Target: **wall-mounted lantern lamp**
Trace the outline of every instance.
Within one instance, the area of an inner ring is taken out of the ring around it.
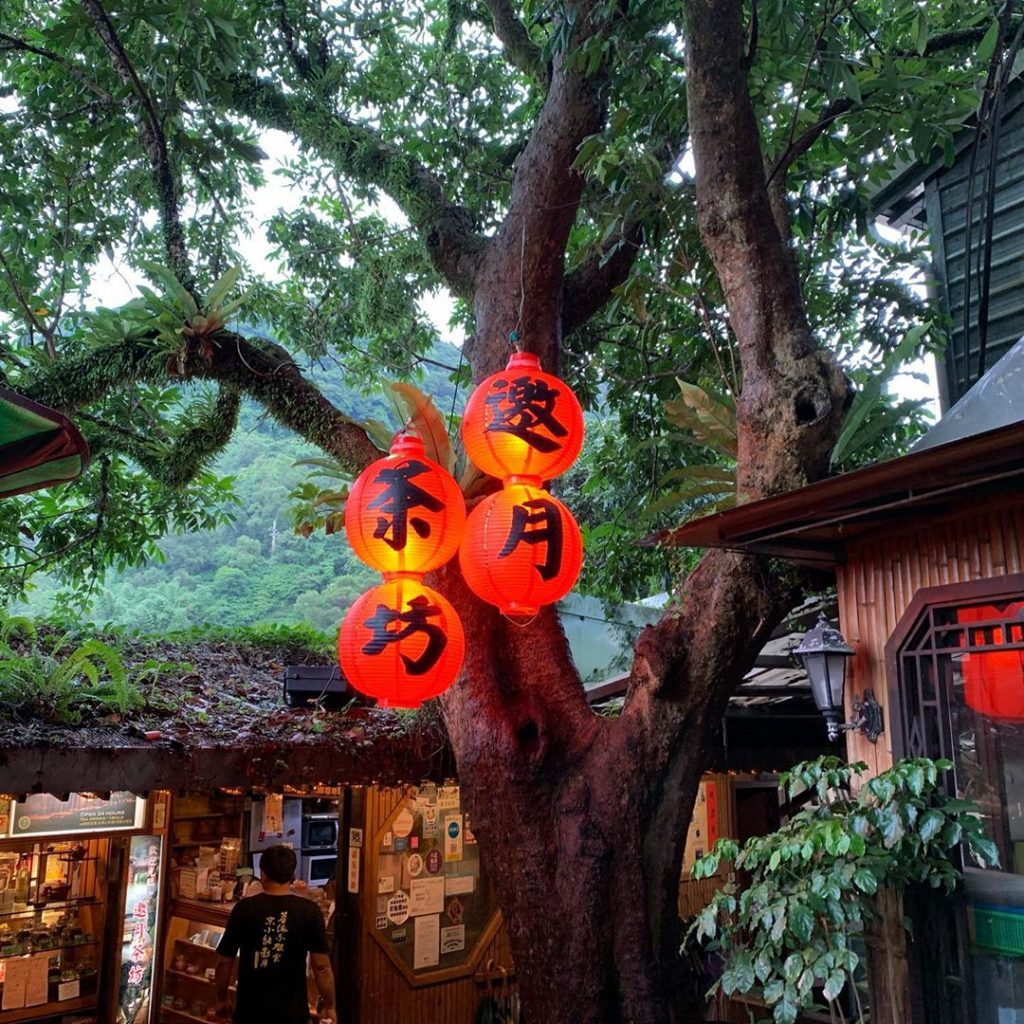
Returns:
[[[865,690],[863,698],[855,699],[852,706],[856,717],[855,721],[840,725],[844,704],[843,699],[847,659],[854,654],[838,629],[830,625],[822,612],[818,621],[804,636],[799,646],[792,652],[799,656],[810,680],[813,696],[817,707],[826,720],[829,740],[834,742],[842,731],[860,730],[873,744],[884,731],[882,708],[874,698],[871,690]]]

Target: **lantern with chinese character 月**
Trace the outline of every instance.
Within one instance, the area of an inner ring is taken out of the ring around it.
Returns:
[[[997,649],[970,652],[963,654],[959,659],[964,687],[964,701],[974,710],[995,720],[1024,722],[1024,650],[1011,648]],[[997,607],[983,605],[956,609],[958,622],[967,624],[999,621],[1005,617]],[[987,633],[996,645],[1004,643],[1003,626],[968,626],[966,637],[971,645],[985,644]]]
[[[525,484],[507,482],[501,491],[486,498],[472,511],[467,522],[466,538],[459,552],[460,564],[466,583],[475,594],[510,616],[526,617],[536,614],[541,606],[559,600],[571,589],[579,575],[582,562],[582,541],[579,528],[568,509],[547,491]]]
[[[483,472],[503,480],[517,477],[536,482],[553,479],[566,471],[581,453],[584,435],[583,413],[575,395],[564,381],[542,371],[538,357],[530,353],[514,353],[505,370],[485,379],[474,391],[467,404],[462,423],[463,440],[468,457]]]
[[[444,691],[455,679],[461,667],[465,646],[464,631],[456,612],[444,597],[412,577],[395,577],[366,592],[351,606],[341,626],[338,643],[339,660],[346,679],[360,692],[377,698],[380,706],[412,708]]]
[[[461,540],[466,517],[463,495],[451,474],[426,456],[422,442],[417,436],[403,433],[397,437],[388,456],[373,463],[357,478],[346,502],[345,529],[354,553],[365,563],[386,576],[396,573],[422,574],[443,565],[455,554]]]

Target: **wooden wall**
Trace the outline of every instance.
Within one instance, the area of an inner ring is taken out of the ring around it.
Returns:
[[[476,1010],[487,989],[476,975],[497,974],[500,978],[502,966],[509,972],[509,981],[495,985],[495,992],[506,991],[515,986],[513,961],[507,935],[503,926],[481,953],[471,973],[466,977],[413,988],[372,936],[375,912],[376,863],[374,854],[375,838],[404,796],[404,790],[366,786],[363,823],[365,842],[361,873],[362,923],[359,932],[359,979],[358,1024],[472,1024]],[[699,913],[726,879],[724,872],[717,877],[695,881],[685,877],[680,883],[678,905],[681,916],[687,917]],[[716,783],[718,806],[718,836],[725,837],[736,835],[735,808],[730,777],[724,773],[705,777]]]
[[[1001,576],[1024,571],[1024,500],[1019,497],[1012,500],[965,505],[957,514],[869,538],[847,547],[847,561],[837,575],[840,629],[854,651],[846,686],[847,716],[851,713],[852,696],[870,687],[885,710],[885,732],[874,745],[858,732],[847,733],[848,759],[866,761],[873,775],[885,770],[893,764],[898,724],[890,708],[885,655],[886,644],[914,596],[921,589]],[[899,901],[887,896],[890,905],[882,920],[867,935],[871,950],[872,1024],[905,1024],[912,1020],[906,941]]]
[[[697,880],[691,878],[688,870],[684,868],[680,880],[678,896],[678,911],[681,918],[688,918],[699,914],[710,901],[716,890],[728,880],[727,869],[723,868],[717,875],[710,878]],[[721,773],[706,775],[703,781],[715,782],[716,788],[718,814],[717,833],[719,838],[730,838],[736,836],[735,803],[731,776]]]
[[[886,731],[874,745],[859,733],[848,733],[849,759],[866,761],[874,774],[892,766],[895,729],[891,729],[884,647],[914,595],[925,588],[1024,572],[1024,500],[1019,498],[999,504],[991,502],[966,508],[959,514],[862,541],[847,548],[847,562],[838,572],[839,619],[842,632],[856,654],[851,660],[846,688],[847,716],[853,695],[869,687],[885,709]]]
[[[500,966],[512,972],[512,959],[505,928],[500,927],[494,939],[482,951],[473,972],[468,977],[413,988],[371,935],[375,919],[376,873],[374,838],[403,798],[405,790],[366,787],[364,836],[365,842],[361,886],[364,897],[359,956],[361,965],[358,1024],[473,1024],[474,1014],[486,990],[474,977],[474,973],[483,973],[492,961],[490,973],[500,973]],[[502,990],[515,985],[514,981],[508,981]]]

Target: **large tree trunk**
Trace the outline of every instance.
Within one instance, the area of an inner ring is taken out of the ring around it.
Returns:
[[[619,719],[603,719],[588,708],[555,613],[549,608],[528,627],[511,624],[470,596],[453,570],[440,583],[457,604],[467,630],[467,661],[462,679],[442,700],[466,798],[505,915],[522,988],[525,1019],[534,1024],[662,1024],[702,1019],[685,992],[677,903],[680,860],[697,786],[709,753],[709,737],[756,653],[796,596],[789,570],[714,551],[679,589],[670,615],[640,638],[625,710]],[[741,0],[694,0],[690,4],[689,111],[697,160],[701,228],[723,284],[743,361],[744,383],[739,409],[741,500],[796,486],[823,473],[846,393],[842,374],[811,340],[793,264],[769,204],[758,135],[746,87]],[[501,367],[508,355],[510,331],[556,371],[563,324],[563,251],[582,187],[570,164],[578,142],[601,121],[597,84],[557,69],[540,123],[517,169],[510,211],[502,230],[483,252],[474,295],[476,335],[468,348],[476,380]]]

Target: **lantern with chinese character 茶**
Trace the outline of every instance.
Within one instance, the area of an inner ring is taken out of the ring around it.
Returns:
[[[457,613],[444,597],[416,580],[408,577],[397,577],[383,583],[361,595],[345,615],[339,634],[337,655],[346,680],[361,693],[376,698],[382,707],[413,708],[444,691],[455,680],[461,667],[465,646],[464,632]]]
[[[514,353],[504,371],[491,375],[477,386],[467,404],[462,423],[463,440],[468,457],[482,471],[499,479],[524,478],[534,483],[554,478],[565,472],[581,453],[584,436],[584,424],[582,410],[573,392],[563,380],[542,371],[538,357],[530,353]]]
[[[526,617],[536,614],[541,606],[559,600],[571,589],[578,577],[582,563],[582,541],[580,531],[570,511],[547,491],[527,484],[507,482],[501,491],[486,498],[472,511],[467,521],[466,536],[458,554],[465,582],[475,594],[510,616]]]
[[[959,660],[964,687],[964,701],[972,709],[995,720],[1024,722],[1024,650],[1011,648],[995,649],[969,652],[962,655]],[[957,622],[969,624],[998,621],[1005,616],[994,606],[982,605],[957,609]],[[1002,626],[978,626],[966,629],[968,645],[980,646],[988,641],[1000,646],[1004,641]]]
[[[368,565],[386,576],[397,573],[423,574],[444,564],[456,553],[462,536],[466,515],[462,493],[452,475],[426,456],[422,442],[417,436],[403,433],[397,437],[388,456],[373,463],[357,478],[346,502],[345,529],[354,553]]]

